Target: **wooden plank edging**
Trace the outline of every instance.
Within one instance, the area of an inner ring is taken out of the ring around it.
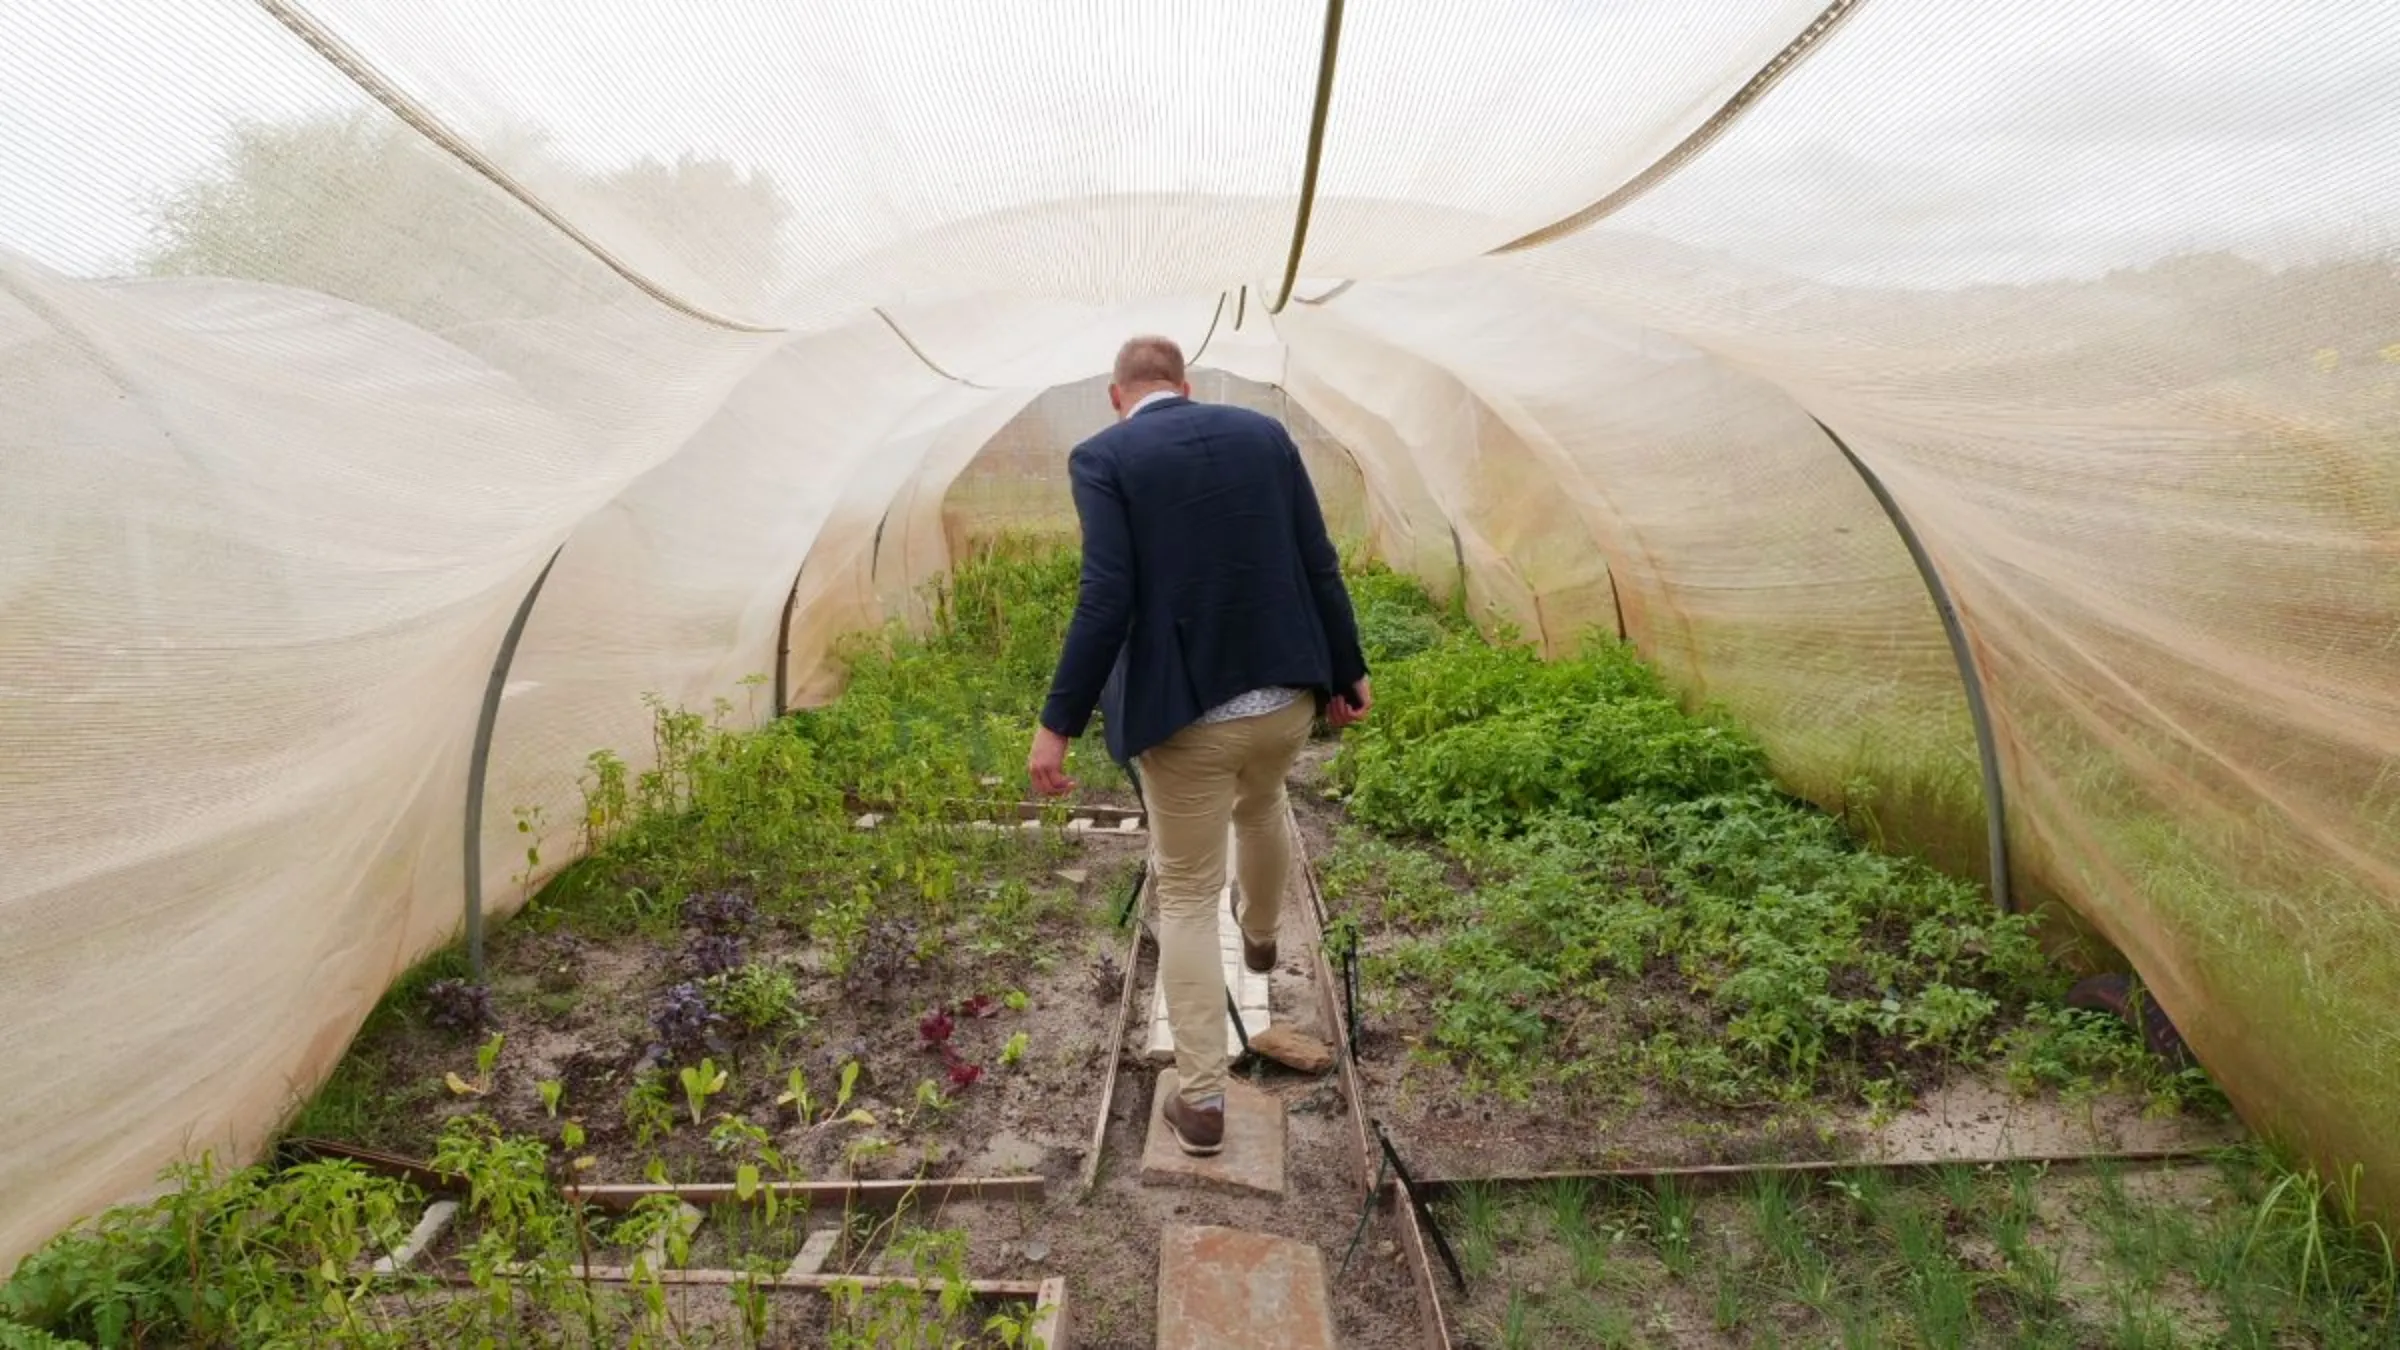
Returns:
[[[1931,1172],[1957,1167],[1978,1170],[2025,1166],[2049,1168],[2118,1164],[2136,1166],[2191,1164],[2211,1161],[2226,1150],[2223,1144],[2156,1149],[1948,1158],[1814,1160],[1754,1163],[1619,1167],[1588,1170],[1419,1179],[1419,1191],[1430,1200],[1464,1186],[1524,1187],[1563,1181],[1615,1182],[1651,1186],[1678,1181],[1700,1188],[1763,1176],[1836,1176],[1859,1171]]]
[[[1356,1185],[1362,1198],[1374,1187],[1380,1156],[1369,1136],[1362,1081],[1349,1048],[1349,1029],[1334,988],[1331,963],[1324,949],[1323,936],[1330,917],[1294,811],[1287,806],[1293,851],[1315,917],[1319,937],[1315,952],[1315,969],[1322,1017],[1333,1033],[1332,1048],[1354,1133],[1360,1170]],[[1400,1230],[1400,1245],[1416,1289],[1426,1350],[1454,1350],[1421,1226],[1402,1182],[1396,1175],[1388,1181],[1379,1201],[1392,1211]]]
[[[1137,912],[1128,924],[1129,934],[1118,1012],[1110,1045],[1091,1146],[1079,1176],[1078,1195],[1087,1194],[1097,1183],[1127,1031],[1127,1025],[1135,999],[1136,977],[1143,937],[1142,922]],[[1148,884],[1146,875],[1142,883],[1146,890]]]
[[[1046,1178],[1033,1174],[1006,1177],[762,1183],[752,1190],[749,1202],[758,1202],[771,1192],[781,1202],[829,1203],[847,1207],[882,1209],[912,1200],[940,1203],[986,1200],[1042,1200],[1046,1193]],[[701,1207],[742,1202],[736,1183],[657,1184],[640,1183],[569,1186],[563,1192],[566,1198],[609,1210],[627,1210],[648,1197],[666,1195]]]
[[[848,1275],[823,1273],[808,1275],[774,1275],[727,1269],[667,1269],[651,1273],[632,1266],[594,1266],[586,1268],[570,1264],[562,1272],[564,1278],[601,1283],[647,1283],[712,1287],[741,1286],[765,1290],[826,1291],[846,1284],[865,1289],[900,1287],[939,1291],[943,1282],[915,1276]],[[987,1299],[1040,1299],[1050,1284],[1064,1281],[968,1280],[963,1282],[971,1296]],[[513,1280],[547,1272],[519,1262],[502,1268],[499,1273]],[[454,1271],[442,1277],[445,1283],[472,1284],[473,1276]]]

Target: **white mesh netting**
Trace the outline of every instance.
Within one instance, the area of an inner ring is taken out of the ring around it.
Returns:
[[[1302,423],[1350,533],[1552,648],[1619,626],[1694,696],[1721,699],[1761,730],[1791,785],[1833,805],[1869,790],[1887,833],[1971,873],[1985,863],[1974,745],[1942,630],[1893,528],[1811,417],[1832,426],[1889,487],[1954,591],[1994,706],[2019,891],[2059,900],[2133,962],[2251,1121],[2400,1200],[2400,607],[2400,8],[2318,0],[2123,4],[1397,3],[1352,6],[1341,28],[1304,251],[1294,247],[1327,22],[1316,6],[916,1],[826,13],[760,0],[689,6],[244,0],[173,6],[33,0],[0,13],[0,1078],[0,1262],[200,1147],[252,1151],[329,1068],[388,980],[459,927],[467,760],[494,651],[529,582],[558,554],[511,670],[491,749],[482,856],[495,912],[523,896],[523,812],[563,861],[586,753],[647,746],[644,695],[764,717],[779,674],[796,702],[825,693],[830,639],[894,613],[990,517],[1056,517],[1040,468],[1095,411],[1087,381],[1133,330],[1177,336],[1222,390]]]

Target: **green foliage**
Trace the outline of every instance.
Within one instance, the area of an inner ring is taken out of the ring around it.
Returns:
[[[216,1345],[366,1343],[371,1312],[362,1305],[369,1286],[358,1268],[404,1235],[408,1187],[345,1162],[308,1163],[277,1175],[259,1167],[224,1173],[205,1161],[169,1172],[170,1191],[152,1203],[116,1208],[28,1256],[0,1291],[0,1317],[42,1333],[107,1347],[166,1342]]]
[[[1546,663],[1527,647],[1487,645],[1473,636],[1455,635],[1407,659],[1377,669],[1377,715],[1350,734],[1333,772],[1357,819],[1392,832],[1438,838],[1508,834],[1546,812],[1586,813],[1628,795],[1678,798],[1765,788],[1764,755],[1750,738],[1720,720],[1686,714],[1627,646],[1595,641],[1580,658]]]
[[[1440,610],[1416,581],[1377,563],[1363,560],[1346,566],[1346,578],[1364,653],[1372,670],[1416,655],[1469,630],[1460,614]]]
[[[800,990],[796,977],[783,965],[767,962],[752,962],[710,981],[710,1005],[752,1035],[796,1024]]]
[[[1830,1085],[1884,1094],[1946,1062],[1987,1057],[2000,1031],[2061,989],[2026,920],[1997,916],[1978,890],[1915,861],[1864,850],[1835,820],[1776,791],[1755,741],[1712,715],[1686,713],[1627,647],[1598,641],[1574,659],[1543,663],[1532,651],[1454,633],[1379,671],[1377,715],[1350,735],[1333,771],[1354,817],[1386,835],[1348,831],[1326,863],[1326,894],[1345,908],[1367,898],[1387,935],[1368,961],[1369,979],[1406,980],[1432,997],[1431,1051],[1459,1064],[1473,1085],[1521,1097],[1543,1080],[1596,1088],[1648,1079],[1710,1106],[1741,1106],[1807,1098]]]
[[[944,925],[961,915],[961,877],[998,870],[1014,873],[980,907],[1021,921],[1045,901],[1025,880],[1047,874],[1064,846],[1048,832],[961,830],[968,814],[995,812],[1023,795],[1023,759],[1076,596],[1075,554],[1003,540],[935,587],[933,628],[921,636],[898,627],[854,638],[844,647],[850,683],[838,700],[746,734],[725,729],[726,702],[707,715],[652,701],[654,768],[629,776],[623,762],[604,752],[590,757],[583,828],[597,853],[557,877],[526,912],[530,923],[564,923],[602,934],[670,931],[686,897],[727,891],[752,898],[762,913],[825,945],[833,974],[846,974],[870,938],[870,920],[918,917]],[[1122,782],[1104,756],[1079,743],[1069,768],[1093,789]],[[758,993],[761,1018],[774,981],[762,971],[740,992]],[[874,829],[856,828],[857,816],[878,815]]]

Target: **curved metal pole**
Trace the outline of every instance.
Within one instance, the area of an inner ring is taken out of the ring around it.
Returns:
[[[790,634],[796,606],[797,588],[805,574],[806,558],[796,572],[781,614],[777,645],[777,655],[773,678],[773,714],[778,720],[788,714],[788,660],[790,652]]]
[[[1267,315],[1279,315],[1290,302],[1304,254],[1316,197],[1342,27],[1344,0],[1327,0],[1319,65],[1301,186],[1286,268],[1276,298],[1264,307]]]
[[[469,770],[464,839],[465,893],[465,922],[471,978],[479,984],[484,980],[481,835],[486,773],[491,743],[508,673],[535,602],[564,547],[563,543],[550,557],[521,600],[497,652],[481,706]]]
[[[1980,672],[1963,626],[1943,579],[1897,502],[1879,478],[1829,426],[1812,414],[1809,419],[1824,433],[1857,474],[1887,516],[1907,550],[1934,605],[1952,650],[1977,742],[1986,808],[1991,894],[2002,913],[2016,913],[2011,885],[2004,794],[1996,741]]]

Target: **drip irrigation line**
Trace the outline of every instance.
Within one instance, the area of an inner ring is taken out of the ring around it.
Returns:
[[[1137,862],[1132,882],[1120,907],[1115,924],[1121,929],[1128,924],[1135,910],[1147,878],[1148,860],[1147,855]]]
[[[1751,108],[1814,51],[1866,0],[1832,0],[1805,28],[1761,68],[1714,113],[1665,154],[1602,198],[1571,214],[1490,250],[1488,256],[1507,254],[1544,245],[1580,231],[1626,207],[1676,174],[1724,135]]]
[[[1357,284],[1356,278],[1341,282],[1321,295],[1313,298],[1305,297],[1297,297],[1297,303],[1312,307],[1324,305],[1344,294]]]
[[[1467,1285],[1460,1263],[1446,1240],[1426,1198],[1419,1191],[1405,1164],[1401,1159],[1379,1120],[1373,1126],[1375,1136],[1387,1164],[1397,1176],[1403,1199],[1414,1211],[1423,1230],[1432,1240],[1461,1295],[1466,1293]]]
[[[1319,65],[1303,176],[1287,264],[1276,299],[1265,308],[1269,315],[1280,314],[1289,303],[1303,257],[1318,186],[1324,140],[1333,89],[1342,24],[1344,0],[1327,0]]]
[[[464,821],[464,918],[471,978],[476,984],[484,983],[484,933],[481,843],[485,785],[491,743],[510,667],[537,598],[564,548],[563,542],[550,556],[524,594],[496,654],[480,709],[470,760]]]
[[[1235,325],[1235,331],[1241,331],[1245,321],[1248,290],[1248,285],[1244,284],[1239,289],[1237,295]]]
[[[1137,862],[1133,880],[1117,917],[1117,925],[1122,928],[1130,921],[1146,883],[1149,869],[1151,848],[1146,844],[1142,858]],[[1137,806],[1141,811],[1146,824],[1151,824],[1144,797],[1138,767],[1134,761],[1129,760],[1119,765],[1127,778]]]
[[[1378,1198],[1390,1175],[1390,1163],[1388,1156],[1379,1161],[1374,1181],[1362,1199],[1358,1220],[1342,1261],[1337,1271],[1337,1280],[1345,1276],[1371,1218]]]
[[[1346,1042],[1353,1061],[1361,1058],[1358,1043],[1358,1018],[1356,1010],[1357,970],[1357,958],[1354,946],[1346,946],[1343,955],[1343,968]]]
[[[1986,810],[1989,885],[1995,904],[2003,914],[2016,914],[2006,826],[2006,803],[1996,735],[1986,699],[1986,690],[1970,640],[1943,577],[1898,503],[1872,469],[1827,424],[1812,414],[1810,420],[1822,431],[1864,483],[1900,537],[1936,609],[1956,665],[1977,746]]]
[[[295,0],[255,0],[260,8],[376,103],[435,146],[495,186],[643,294],[685,316],[729,331],[775,335],[788,329],[724,316],[686,299],[645,275],[567,218],[366,61],[364,57]]]

